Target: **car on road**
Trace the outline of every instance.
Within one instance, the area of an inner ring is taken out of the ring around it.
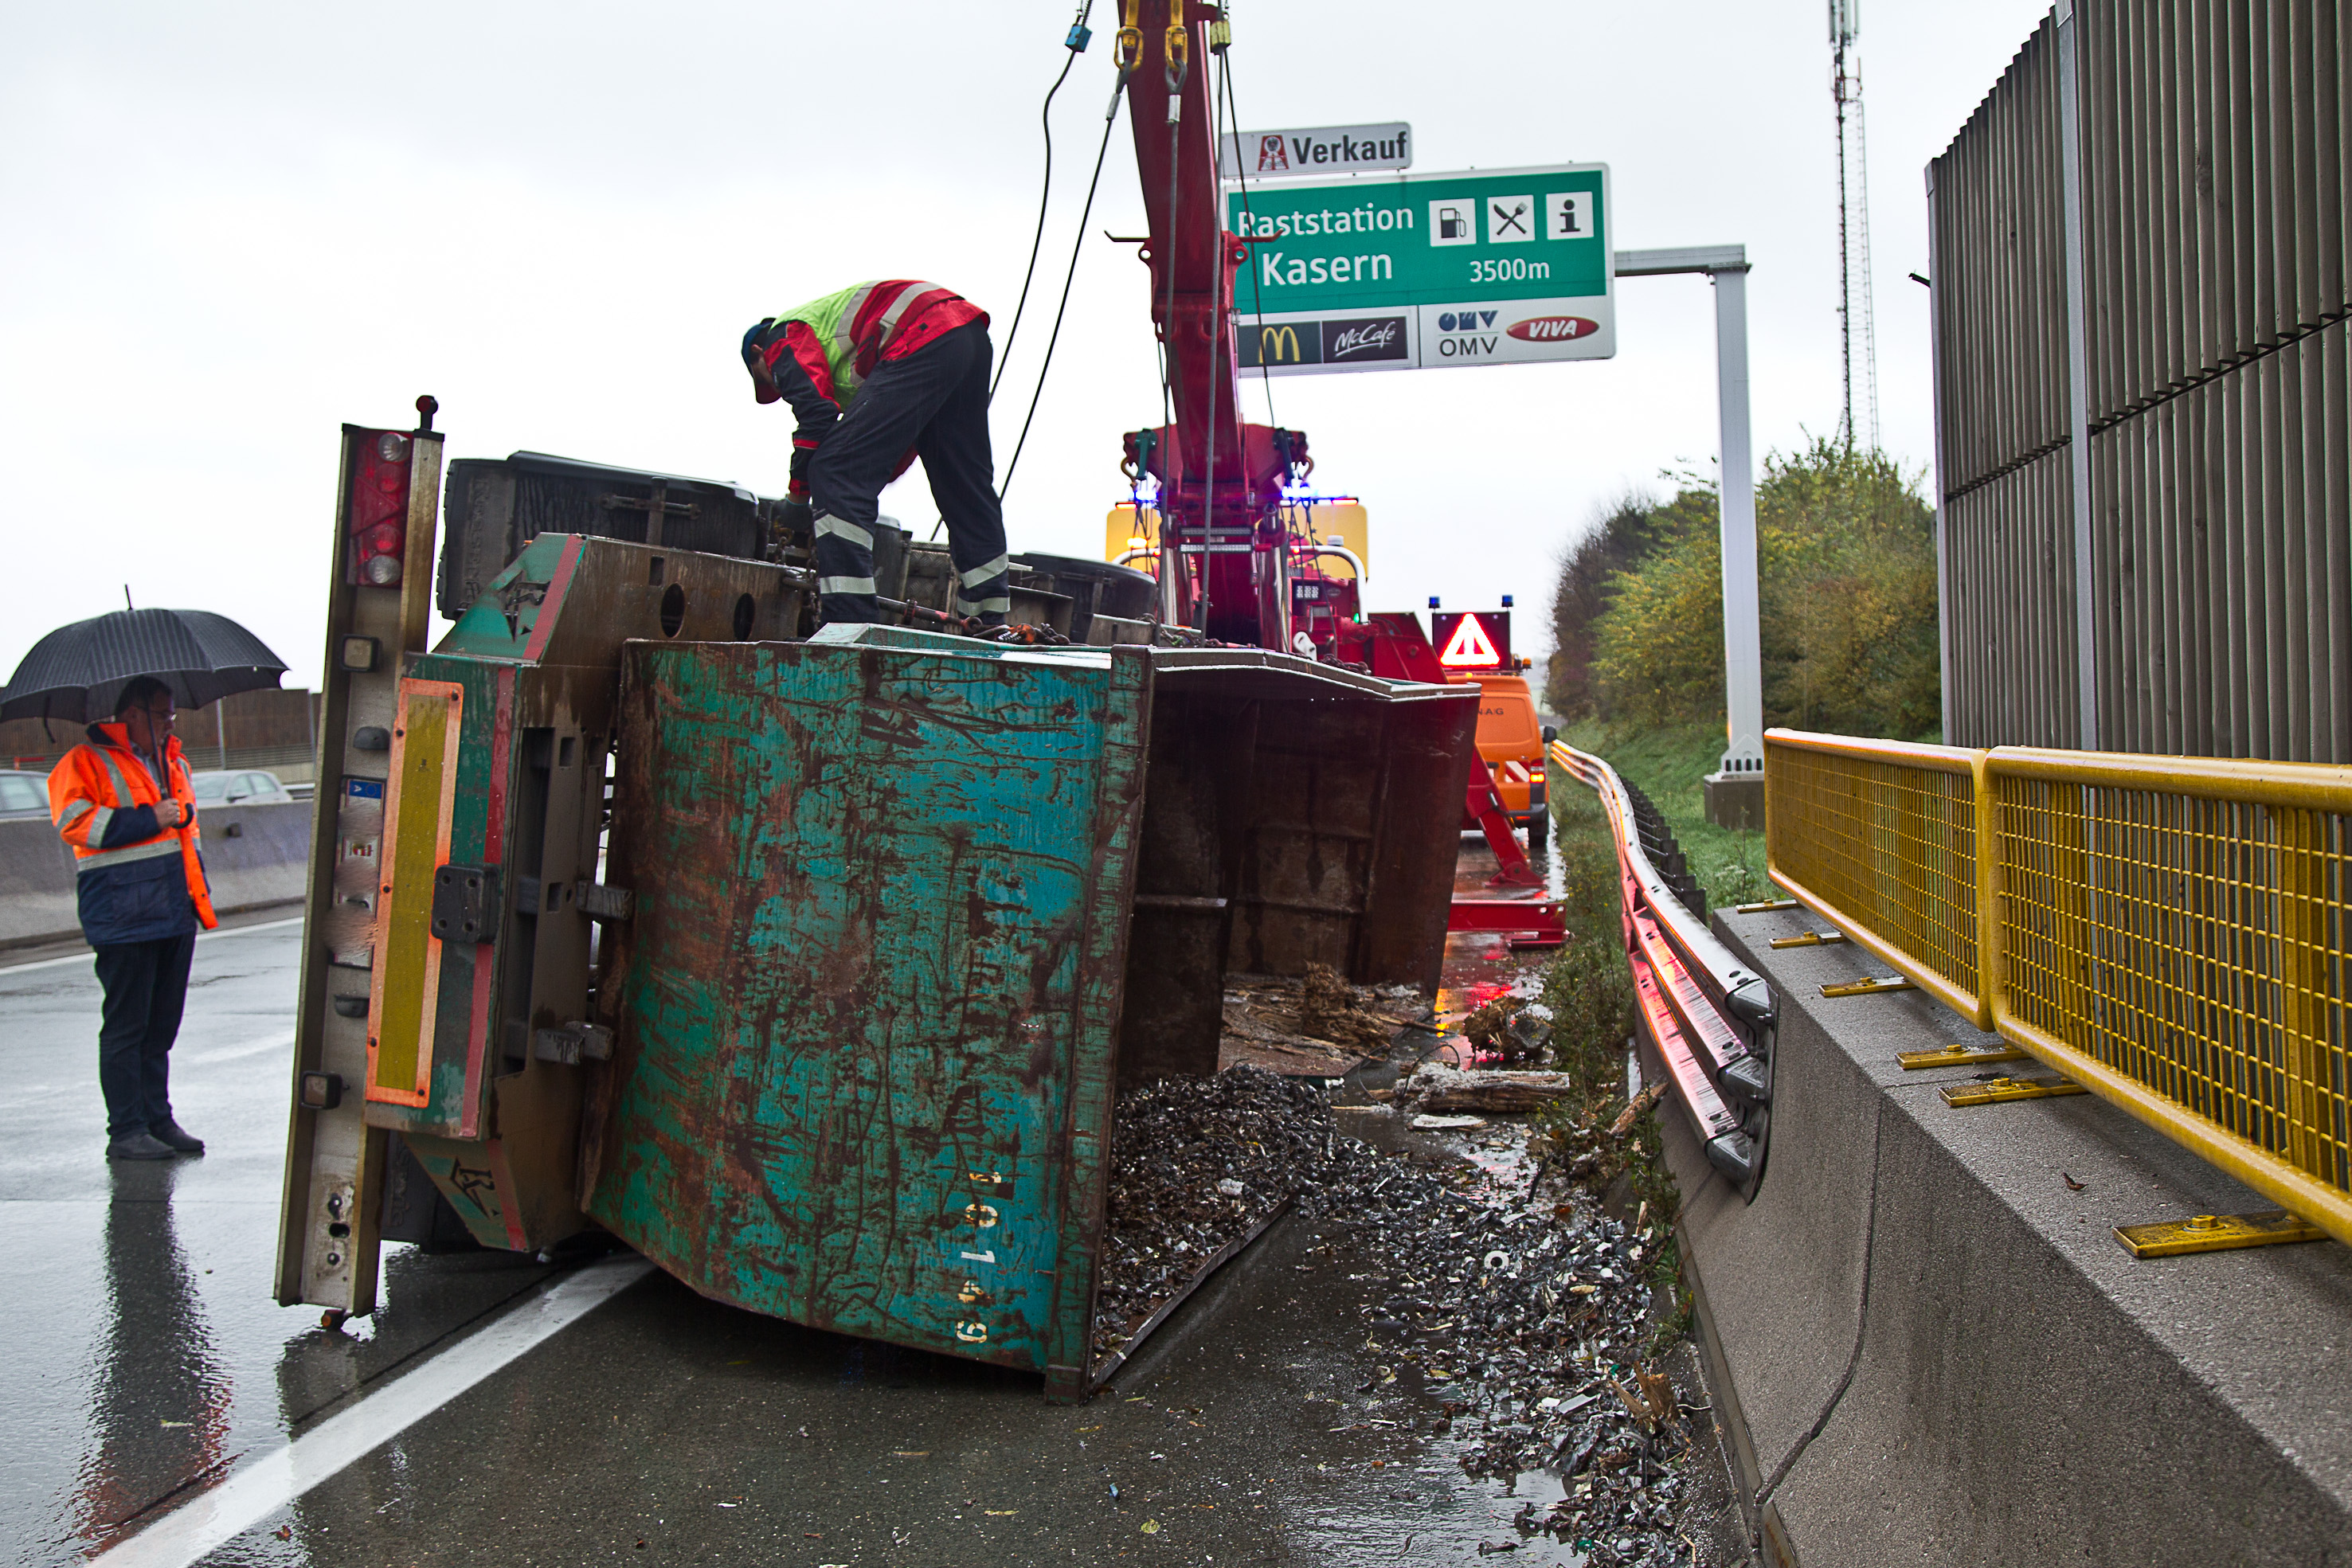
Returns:
[[[17,769],[0,770],[0,820],[49,815],[47,776],[41,773]]]
[[[195,800],[201,804],[223,805],[291,802],[298,798],[271,772],[256,769],[230,769],[196,772],[192,779]]]

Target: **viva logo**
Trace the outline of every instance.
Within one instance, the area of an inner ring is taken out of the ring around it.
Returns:
[[[1525,341],[1541,342],[1569,340],[1590,335],[1598,330],[1598,323],[1591,319],[1571,316],[1545,316],[1515,322],[1506,329],[1509,337]]]

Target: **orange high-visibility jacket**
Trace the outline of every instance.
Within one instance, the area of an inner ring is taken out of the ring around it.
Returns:
[[[178,829],[160,830],[154,810],[163,796],[152,771],[130,746],[125,724],[105,723],[89,726],[89,741],[68,753],[48,775],[51,819],[76,855],[79,912],[86,938],[95,946],[184,936],[197,923],[208,930],[217,925],[202,857],[191,775],[176,737],[167,740],[163,760],[172,795],[187,812]]]

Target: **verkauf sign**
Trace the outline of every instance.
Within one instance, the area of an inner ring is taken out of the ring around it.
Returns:
[[[1224,186],[1226,226],[1247,244],[1234,298],[1242,366],[1278,373],[1317,373],[1612,357],[1615,347],[1607,166],[1578,164],[1490,171],[1361,176],[1329,182]]]
[[[1226,180],[1318,176],[1370,171],[1398,171],[1411,167],[1410,128],[1406,121],[1372,124],[1253,132],[1223,136],[1222,175]]]

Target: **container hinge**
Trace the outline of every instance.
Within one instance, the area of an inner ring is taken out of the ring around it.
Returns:
[[[606,1061],[612,1055],[613,1033],[608,1028],[583,1021],[573,1021],[558,1028],[542,1028],[533,1032],[533,1054],[538,1060],[576,1066],[583,1060]]]
[[[443,943],[486,943],[495,939],[501,912],[499,897],[499,873],[496,867],[453,864],[443,865],[436,871],[431,913],[431,934]]]
[[[631,890],[583,880],[576,883],[574,888],[574,902],[581,913],[593,919],[625,923],[632,915],[634,895]]]

